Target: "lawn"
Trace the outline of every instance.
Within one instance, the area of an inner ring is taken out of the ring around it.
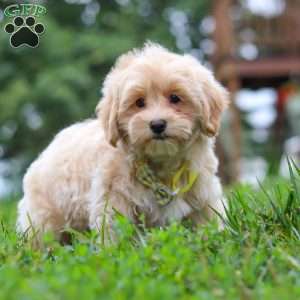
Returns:
[[[45,236],[45,248],[38,251],[31,248],[30,243],[14,233],[16,202],[10,201],[0,203],[0,299],[35,299],[39,300],[56,299],[144,299],[263,299],[300,299],[300,190],[298,185],[300,173],[296,168],[290,181],[275,179],[266,181],[257,189],[241,185],[229,189],[228,194],[230,205],[228,212],[228,225],[224,231],[218,232],[216,224],[211,223],[201,228],[194,229],[188,224],[181,225],[173,224],[164,229],[141,230],[136,228],[126,220],[119,216],[116,226],[120,240],[117,245],[102,247],[97,244],[95,233],[80,234],[75,232],[73,246],[61,246],[52,240],[50,236]]]

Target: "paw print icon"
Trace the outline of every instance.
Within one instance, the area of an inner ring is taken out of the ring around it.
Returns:
[[[25,20],[23,17],[18,16],[14,18],[13,22],[6,24],[4,29],[7,33],[11,35],[10,38],[10,43],[12,47],[16,48],[23,45],[26,45],[33,48],[37,47],[39,44],[39,35],[44,34],[45,29],[44,25],[40,23],[36,23],[36,19],[32,16],[28,16]]]

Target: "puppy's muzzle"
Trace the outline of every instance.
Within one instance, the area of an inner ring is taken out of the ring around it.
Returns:
[[[167,126],[167,124],[166,120],[160,119],[155,119],[157,120],[152,120],[149,125],[152,132],[157,136],[161,135],[165,130]]]

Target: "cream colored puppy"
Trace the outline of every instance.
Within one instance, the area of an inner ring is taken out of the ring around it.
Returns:
[[[107,230],[111,231],[114,215],[117,211],[137,223],[143,213],[147,226],[161,226],[171,221],[189,218],[199,223],[216,216],[215,211],[224,216],[222,189],[217,174],[218,161],[214,153],[214,137],[218,131],[221,114],[227,105],[227,91],[214,79],[213,74],[191,56],[175,54],[156,44],[148,43],[140,50],[134,50],[120,57],[104,81],[103,96],[96,109],[98,118],[73,125],[61,131],[54,139],[48,147],[29,168],[24,178],[24,195],[18,206],[17,230],[21,232],[38,232],[53,231],[59,239],[64,229],[70,227],[77,230],[84,230],[89,228],[101,230],[104,222]]]

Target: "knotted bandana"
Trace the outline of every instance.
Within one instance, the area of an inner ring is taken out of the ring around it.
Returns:
[[[154,173],[147,163],[143,162],[138,162],[136,165],[136,176],[139,182],[152,190],[157,201],[160,206],[164,206],[168,204],[173,200],[179,195],[188,192],[192,187],[198,177],[198,173],[190,170],[187,163],[184,163],[174,175],[171,184],[171,188],[161,182]],[[178,185],[180,181],[186,183],[180,187]]]

